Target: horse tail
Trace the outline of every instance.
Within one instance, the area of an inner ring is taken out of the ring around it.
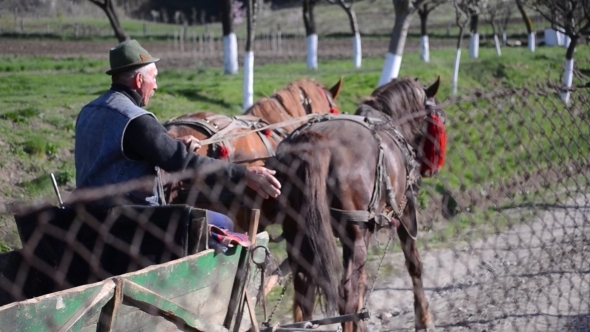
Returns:
[[[322,299],[326,314],[333,314],[337,311],[338,297],[337,276],[340,270],[340,261],[336,246],[336,242],[331,225],[328,199],[327,194],[327,184],[331,155],[327,139],[322,135],[316,132],[306,131],[285,141],[283,147],[287,149],[286,153],[280,158],[283,165],[290,168],[291,179],[285,179],[293,184],[288,196],[288,204],[293,207],[296,215],[291,217],[297,222],[297,234],[285,234],[286,238],[292,239],[292,250],[297,263],[309,277]],[[281,151],[277,151],[278,157]]]

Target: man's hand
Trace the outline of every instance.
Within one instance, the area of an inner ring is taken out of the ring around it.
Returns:
[[[266,199],[270,197],[275,198],[280,195],[280,191],[281,185],[277,179],[273,175],[277,172],[266,168],[261,166],[248,166],[246,173],[246,185],[257,192],[261,196]]]
[[[189,152],[193,152],[196,153],[201,147],[200,142],[198,139],[191,135],[187,135],[185,136],[177,137],[176,139],[182,142],[186,145]]]

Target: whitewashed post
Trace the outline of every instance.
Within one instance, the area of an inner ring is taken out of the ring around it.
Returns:
[[[470,58],[478,58],[479,50],[479,32],[478,34],[477,32],[470,35],[469,54]]]
[[[203,34],[199,34],[198,39],[198,50],[200,54],[204,54],[205,53],[204,44],[203,42],[204,38]]]
[[[569,103],[570,97],[570,93],[569,88],[571,88],[573,82],[573,78],[574,60],[573,58],[569,59],[566,59],[565,63],[563,84],[565,90],[560,94],[561,98],[567,106]]]
[[[420,58],[425,62],[429,62],[429,39],[427,35],[422,35],[420,39],[421,53]]]
[[[318,35],[314,33],[315,34],[308,35],[306,38],[307,44],[306,42],[307,48],[307,67],[310,69],[317,69],[318,66],[317,61],[318,38]]]
[[[403,53],[410,23],[411,13],[405,8],[401,7],[396,9],[396,16],[387,54],[386,53],[385,61],[381,75],[378,84],[380,86],[387,84],[393,79],[398,77],[401,66]]]
[[[224,72],[230,74],[236,74],[238,71],[238,62],[237,53],[238,55],[237,46],[237,38],[235,33],[231,31],[228,35],[223,37],[223,42],[224,64]]]
[[[198,58],[197,57],[197,34],[195,30],[192,34],[192,54],[194,59]]]
[[[354,67],[357,68],[361,68],[362,64],[362,49],[361,38],[360,33],[356,33],[354,37],[353,38],[353,53]]]
[[[456,51],[456,55],[455,60],[453,72],[452,83],[452,94],[456,96],[457,91],[458,81],[458,77],[460,62],[461,54],[461,50],[459,47]]]
[[[253,103],[254,85],[254,54],[253,50],[255,34],[255,22],[256,20],[253,1],[258,1],[256,0],[247,0],[247,38],[245,43],[244,66],[243,96],[242,108],[245,112]]]
[[[179,32],[179,34],[180,50],[181,54],[184,54],[185,49],[184,46],[184,40],[185,38],[184,31],[182,28]]]
[[[174,30],[173,37],[173,49],[175,53],[178,48],[178,43],[177,39],[178,35],[178,31],[176,30]]]
[[[277,30],[277,35],[278,49],[279,55],[282,55],[283,53],[282,36],[282,34],[281,29],[279,24]]]
[[[499,39],[497,35],[495,33],[494,36],[494,40],[497,53],[498,56],[501,56],[501,51]]]

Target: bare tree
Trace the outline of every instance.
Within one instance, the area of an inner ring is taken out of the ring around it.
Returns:
[[[582,36],[590,34],[590,0],[537,0],[530,3],[531,8],[537,12],[550,22],[553,29],[564,33],[569,39],[569,45],[567,45],[563,84],[564,89],[561,95],[564,102],[568,103],[570,94],[568,89],[572,86],[574,63],[574,52],[578,42]]]
[[[502,45],[506,47],[507,39],[507,27],[514,11],[514,3],[510,0],[505,0],[505,5],[501,7],[501,8],[498,14],[499,18],[499,21],[502,32]]]
[[[466,3],[465,12],[469,15],[470,38],[469,47],[469,57],[474,58],[478,58],[479,50],[479,34],[478,30],[479,26],[479,20],[480,16],[484,10],[487,6],[489,0],[472,0]]]
[[[398,76],[401,65],[407,34],[411,20],[414,14],[427,0],[392,0],[393,2],[395,13],[395,21],[391,36],[387,54],[381,76],[379,81],[378,86],[382,86]]]
[[[333,4],[337,4],[343,9],[344,9],[349,19],[351,30],[353,37],[353,59],[355,68],[360,68],[362,61],[362,52],[360,32],[359,29],[355,11],[354,10],[354,0],[349,0],[348,4],[345,0],[327,0],[328,2]]]
[[[303,0],[303,17],[306,34],[307,44],[307,67],[310,69],[317,69],[317,58],[318,38],[315,25],[314,13],[313,11],[315,6],[320,0]]]
[[[253,104],[253,94],[254,64],[254,56],[253,47],[255,35],[255,31],[256,15],[258,7],[258,0],[247,0],[247,38],[245,47],[244,62],[244,73],[243,96],[243,109],[246,110]]]
[[[113,0],[88,0],[103,10],[107,16],[112,27],[114,31],[115,35],[119,42],[123,42],[131,38],[129,36],[126,32],[120,23],[119,19],[114,6]]]
[[[420,19],[421,35],[421,59],[426,62],[429,62],[429,44],[427,28],[427,24],[428,18],[431,12],[438,7],[443,4],[448,2],[448,0],[432,0],[423,4],[418,10],[418,15]]]
[[[492,0],[486,8],[486,12],[488,16],[491,25],[495,43],[496,49],[498,56],[501,56],[501,52],[499,39],[497,33],[497,20],[501,20],[500,26],[505,27],[508,22],[504,23],[505,16],[507,13],[509,18],[510,12],[511,2],[507,0]]]
[[[525,10],[524,4],[527,0],[516,0],[516,5],[521,15],[526,27],[528,36],[528,47],[531,52],[535,52],[535,34],[532,27],[532,22]]]
[[[224,52],[224,74],[237,74],[238,70],[237,38],[233,26],[233,11],[232,0],[221,0],[221,17],[223,34]]]
[[[456,24],[459,28],[459,33],[457,41],[456,54],[452,79],[452,93],[456,94],[457,90],[459,66],[460,66],[461,50],[462,41],[465,27],[470,20],[471,20],[470,15],[471,12],[470,7],[477,5],[477,0],[452,0],[452,3],[455,10],[456,18]]]

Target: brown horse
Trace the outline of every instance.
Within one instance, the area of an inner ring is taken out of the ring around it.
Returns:
[[[370,236],[380,227],[391,227],[397,231],[413,285],[416,329],[435,329],[422,284],[422,267],[416,244],[417,228],[416,193],[420,177],[434,175],[443,164],[445,138],[443,125],[444,115],[442,109],[437,109],[435,96],[439,85],[439,80],[426,89],[413,79],[395,79],[374,91],[371,96],[359,106],[354,116],[344,115],[311,121],[296,130],[278,145],[275,157],[267,161],[267,167],[277,170],[277,177],[284,187],[274,206],[272,199],[263,205],[263,213],[273,213],[276,222],[282,224],[295,291],[293,311],[295,322],[311,320],[317,292],[321,296],[326,314],[331,315],[338,309],[341,315],[360,312],[364,308],[366,285],[365,265]],[[342,323],[345,331],[365,331],[364,321]],[[342,245],[344,265],[339,262],[335,237],[339,238]],[[340,270],[343,274],[338,286],[337,277]]]
[[[174,138],[191,135],[202,141],[208,139],[218,139],[219,141],[212,144],[202,146],[197,153],[214,158],[252,165],[263,165],[266,158],[273,156],[278,143],[294,129],[305,122],[304,116],[309,114],[338,113],[334,100],[339,94],[342,83],[342,78],[331,88],[327,90],[317,82],[305,79],[301,79],[290,84],[285,88],[276,92],[268,98],[263,98],[250,107],[243,116],[228,116],[216,114],[209,112],[201,112],[184,115],[170,120],[164,124],[170,136]],[[165,187],[166,201],[172,204],[188,204],[225,213],[234,220],[242,220],[238,217],[239,209],[229,208],[230,203],[224,202],[211,202],[207,199],[203,199],[198,202],[189,197],[193,184],[188,181],[184,183],[173,183]],[[278,124],[285,123],[287,125],[271,130],[259,130],[271,124]],[[239,225],[242,230],[248,229],[243,225]],[[249,190],[247,196],[255,196]]]

